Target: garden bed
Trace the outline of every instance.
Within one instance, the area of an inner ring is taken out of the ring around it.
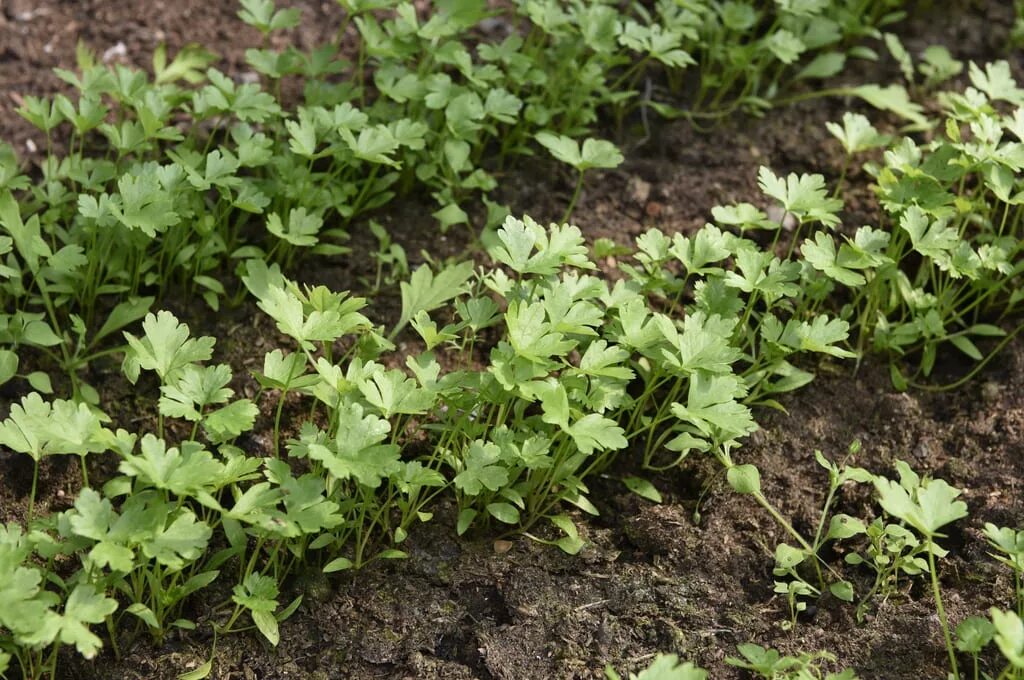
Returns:
[[[628,452],[603,474],[588,481],[599,517],[573,513],[587,546],[575,556],[521,537],[473,529],[460,539],[454,530],[458,510],[448,498],[434,504],[435,520],[412,530],[403,547],[409,559],[374,562],[362,570],[329,576],[304,568],[283,583],[282,603],[304,594],[304,604],[282,626],[276,649],[252,632],[218,638],[211,678],[602,678],[606,663],[621,671],[642,668],[659,653],[672,652],[707,669],[713,678],[749,677],[724,662],[748,641],[790,653],[826,650],[865,680],[944,678],[948,664],[927,578],[905,579],[899,594],[873,601],[859,621],[854,606],[828,595],[807,607],[791,632],[779,625],[790,617],[784,597],[773,593],[773,553],[786,534],[752,499],[734,493],[714,460],[693,453],[679,468],[651,479],[664,500],[655,504],[627,490],[621,478],[646,474]],[[763,492],[801,533],[812,534],[828,489],[828,475],[813,459],[816,448],[839,461],[855,439],[863,444],[855,464],[891,477],[897,458],[962,490],[971,516],[948,528],[941,577],[947,615],[953,623],[1011,601],[1013,575],[990,557],[982,525],[1018,526],[1023,512],[1018,484],[1024,473],[1024,341],[1015,340],[973,380],[954,392],[894,391],[884,359],[808,361],[818,376],[810,385],[779,399],[786,412],[761,407],[754,412],[760,428],[733,455],[761,470]],[[624,165],[589,177],[574,218],[590,245],[602,237],[627,246],[648,228],[691,235],[707,221],[715,205],[763,199],[757,191],[757,167],[767,165],[778,173],[820,172],[833,182],[843,166],[843,151],[824,126],[859,104],[852,100],[822,99],[770,111],[763,119],[735,117],[705,132],[684,121],[652,120],[622,138]],[[102,3],[7,2],[0,15],[0,134],[28,159],[38,159],[44,140],[13,112],[22,96],[51,94],[61,88],[50,68],[71,65],[77,40],[113,60],[144,67],[156,44],[202,43],[220,53],[232,75],[245,74],[244,48],[260,43],[258,32],[239,29],[234,1],[152,3],[146,10]],[[123,643],[117,660],[107,646],[93,662],[68,654],[61,660],[62,678],[172,678],[203,665],[215,641],[202,622],[212,614],[205,605],[231,596],[213,586],[214,595],[186,605],[198,630],[172,634],[161,648],[144,636]],[[252,397],[259,387],[247,371],[260,370],[264,354],[286,341],[252,300],[214,314],[199,300],[172,297],[163,303],[194,331],[219,338],[214,360],[232,365],[236,393]],[[1001,2],[924,10],[897,30],[911,50],[940,42],[959,59],[985,61],[1002,57],[1013,15]],[[373,215],[418,265],[423,249],[434,258],[485,257],[464,227],[439,235],[426,204],[413,197],[387,206]],[[552,159],[538,159],[535,167],[501,174],[497,196],[516,215],[527,213],[544,223],[560,218],[574,182]],[[348,255],[310,260],[297,274],[298,281],[359,293],[375,278],[374,239],[355,223]],[[120,376],[120,362],[110,358],[89,367],[103,407],[119,428],[153,430],[155,415]],[[76,460],[69,456],[43,462],[36,508],[55,513],[72,507],[81,484]],[[32,460],[0,450],[0,521],[18,521],[26,515]],[[302,1],[303,25],[285,36],[308,48],[329,39],[342,15],[334,2]],[[843,219],[851,227],[877,222],[880,209],[864,172],[851,169]],[[269,455],[274,400],[264,398],[255,430],[237,442],[252,455]],[[370,321],[392,327],[402,310],[397,286],[375,296]],[[864,488],[840,491],[835,509],[859,518],[872,515],[872,498]],[[971,367],[951,351],[939,355],[933,383],[953,382]],[[90,478],[103,480],[117,473],[114,455],[90,457]],[[862,82],[884,82],[894,74],[891,62],[854,74]],[[622,278],[615,254],[597,263],[609,277]],[[23,395],[10,383],[2,388],[3,412]],[[423,344],[408,330],[397,338],[400,351]],[[852,580],[859,593],[872,585],[863,572]]]

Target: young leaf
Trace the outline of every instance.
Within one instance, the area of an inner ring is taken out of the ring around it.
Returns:
[[[995,630],[994,639],[1001,652],[1014,668],[1019,669],[1024,668],[1024,623],[1015,611],[1003,611],[992,607],[990,614]]]
[[[101,640],[89,630],[89,624],[101,623],[117,609],[117,600],[106,597],[91,584],[81,583],[75,587],[69,597],[58,623],[59,630],[57,637],[63,644],[73,644],[78,652],[88,659],[92,659],[102,646]]]
[[[588,414],[571,425],[568,431],[581,452],[588,455],[595,450],[618,450],[626,447],[628,443],[624,435],[625,431],[613,421],[598,414]]]
[[[401,282],[402,304],[402,313],[399,321],[391,335],[393,338],[421,311],[429,312],[465,292],[467,283],[474,273],[473,262],[464,262],[457,265],[448,266],[435,275],[427,265],[421,265],[413,274],[409,282]]]
[[[879,501],[886,512],[905,521],[927,537],[932,538],[939,536],[938,530],[947,524],[967,516],[967,505],[962,501],[956,500],[962,492],[940,479],[928,480],[909,490],[899,483],[879,477],[874,484],[879,497]]]
[[[272,645],[276,646],[279,641],[279,631],[277,621],[273,613],[277,609],[278,603],[277,599],[279,592],[278,586],[274,578],[256,573],[251,573],[241,584],[234,586],[232,600],[237,604],[249,610],[253,620],[259,630]]]
[[[787,211],[797,217],[801,222],[816,221],[828,227],[833,227],[839,224],[839,219],[836,213],[844,207],[841,200],[829,197],[824,177],[818,174],[808,175],[797,175],[791,172],[785,180],[778,177],[767,167],[761,165],[758,175],[758,183],[763,192],[779,201]]]
[[[577,170],[582,172],[592,168],[614,168],[621,164],[624,159],[618,148],[610,142],[591,138],[585,139],[582,147],[572,138],[547,132],[539,132],[536,136],[537,141],[543,146],[558,160],[571,166]]]
[[[490,442],[475,440],[465,453],[464,468],[454,479],[455,487],[471,497],[477,495],[485,488],[491,491],[496,491],[508,482],[508,472],[506,468],[498,464],[500,457],[500,450],[498,446]]]
[[[149,313],[143,322],[144,336],[140,339],[127,332],[124,334],[130,349],[126,354],[123,364],[123,369],[130,382],[135,383],[138,378],[140,369],[152,370],[157,373],[162,383],[166,383],[188,364],[210,359],[215,341],[213,337],[190,338],[189,328],[186,324],[180,323],[172,313],[164,310],[155,315]]]
[[[662,503],[662,496],[655,486],[649,480],[634,476],[623,478],[623,482],[630,491],[642,497],[655,503]]]

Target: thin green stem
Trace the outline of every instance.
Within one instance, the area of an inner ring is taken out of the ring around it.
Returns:
[[[571,217],[582,190],[584,179],[584,171],[581,170],[576,183],[574,192],[571,199],[561,223],[568,223]]]
[[[938,578],[936,568],[934,552],[934,544],[932,539],[929,535],[927,549],[928,555],[929,569],[935,602],[945,643],[949,658],[952,677],[959,678],[957,663],[954,648],[944,607],[942,601]]]

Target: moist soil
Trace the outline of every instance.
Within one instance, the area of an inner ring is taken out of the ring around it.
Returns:
[[[606,663],[621,671],[641,669],[657,652],[673,652],[708,669],[712,678],[748,678],[725,663],[741,642],[754,642],[789,652],[828,650],[836,656],[835,668],[852,667],[866,680],[944,679],[947,662],[935,611],[925,580],[904,580],[898,593],[871,601],[858,621],[855,607],[828,596],[809,606],[791,632],[782,628],[789,615],[785,599],[773,593],[773,547],[788,538],[756,503],[731,491],[713,462],[695,456],[676,470],[651,478],[664,498],[658,505],[627,492],[620,478],[643,473],[629,454],[591,486],[600,517],[575,517],[588,546],[574,557],[522,537],[454,536],[454,508],[443,502],[433,508],[435,519],[412,533],[404,546],[410,559],[375,563],[357,573],[328,578],[310,570],[285,584],[284,601],[303,593],[304,605],[283,626],[277,648],[246,632],[218,640],[211,678],[448,678],[452,679],[601,678]],[[1024,342],[1016,341],[970,383],[956,391],[893,391],[885,363],[869,358],[862,365],[821,363],[814,383],[781,401],[786,410],[757,412],[760,428],[738,452],[737,460],[759,466],[764,493],[800,532],[813,534],[827,486],[827,474],[813,461],[815,448],[838,461],[854,439],[864,446],[851,462],[891,476],[898,458],[963,490],[971,515],[953,526],[943,544],[951,553],[940,565],[946,606],[952,623],[1013,601],[1009,574],[988,555],[981,529],[985,522],[1019,525],[1024,441]],[[818,100],[700,132],[686,123],[654,123],[621,133],[628,160],[619,170],[592,176],[574,218],[590,241],[604,237],[626,245],[650,226],[684,234],[702,226],[714,204],[757,200],[756,168],[840,175],[841,151],[823,127],[858,102]],[[71,66],[80,40],[106,59],[145,67],[155,46],[198,42],[219,51],[229,74],[245,78],[244,50],[261,39],[235,18],[236,3],[228,0],[129,3],[41,0],[0,0],[0,134],[31,162],[43,141],[14,112],[23,96],[51,94],[63,86],[49,69]],[[147,638],[122,639],[120,660],[109,651],[90,664],[69,653],[62,661],[62,678],[171,678],[202,665],[212,650],[208,604],[228,597],[216,591],[186,612],[200,627],[155,649]],[[931,43],[945,44],[957,57],[982,61],[1003,57],[1013,13],[1007,2],[923,8],[898,29],[912,53]],[[239,377],[234,389],[248,397],[256,388],[247,371],[260,365],[264,353],[284,342],[268,319],[249,306],[212,315],[198,301],[170,300],[165,304],[199,332],[219,337],[216,360],[230,362]],[[462,256],[477,244],[464,230],[439,236],[425,205],[410,199],[375,215],[418,263],[423,249],[435,257]],[[572,184],[551,162],[502,177],[501,200],[540,219],[558,219]],[[130,388],[118,374],[118,365],[96,363],[91,375],[117,425],[143,429],[151,424],[152,383]],[[350,256],[305,265],[302,280],[361,292],[373,280],[373,237],[356,226]],[[0,522],[24,518],[32,469],[22,458],[0,450]],[[41,471],[39,508],[45,512],[70,508],[81,482],[77,460],[46,460]],[[306,48],[331,38],[341,16],[336,3],[302,0],[303,24],[287,38]],[[848,175],[846,225],[877,223],[879,213],[865,176],[854,169]],[[866,488],[841,490],[834,511],[870,518],[877,511]],[[370,308],[376,322],[394,321],[400,304],[394,290],[384,290]],[[953,355],[940,358],[936,383],[951,382],[969,369]],[[855,73],[863,82],[885,82],[897,72],[885,61]],[[113,459],[90,459],[91,479],[113,475]],[[256,433],[242,443],[254,456],[267,454],[267,437]],[[868,572],[845,567],[860,594],[871,586]],[[0,392],[0,414],[21,396],[7,387]],[[843,555],[835,550],[826,556],[841,569]],[[611,257],[601,265],[614,277],[617,263]],[[406,337],[398,350],[415,350],[415,340]],[[1019,75],[1020,54],[1010,56]]]

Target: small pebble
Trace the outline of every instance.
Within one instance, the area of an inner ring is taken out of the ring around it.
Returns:
[[[102,56],[102,61],[105,63],[109,63],[115,59],[125,57],[127,54],[127,49],[125,45],[122,41],[118,41],[115,45],[105,50]]]

